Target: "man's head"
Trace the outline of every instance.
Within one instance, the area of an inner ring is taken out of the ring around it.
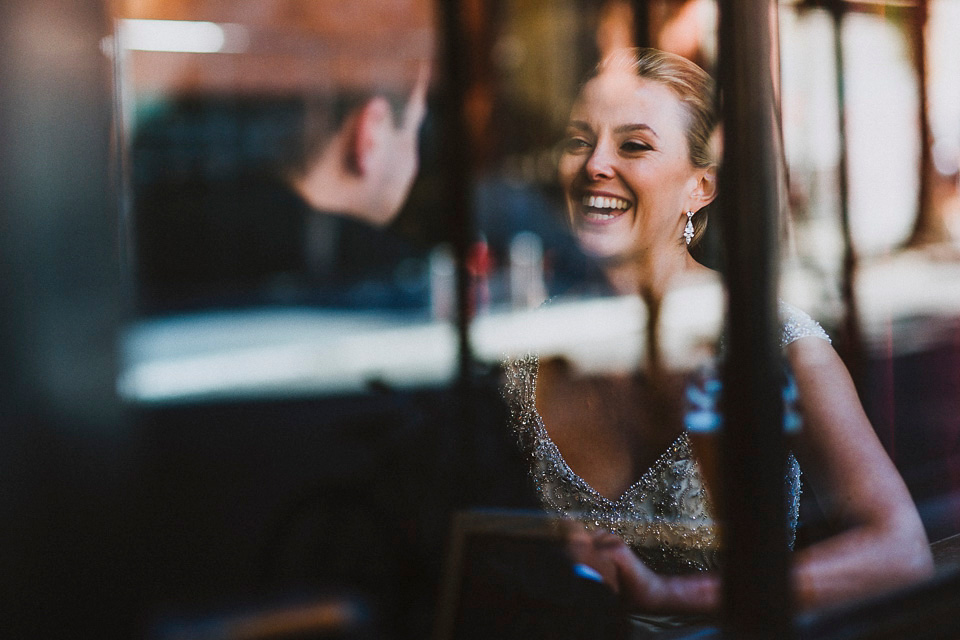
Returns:
[[[429,68],[425,62],[419,70],[416,81],[403,103],[397,109],[386,93],[368,95],[356,100],[343,110],[342,118],[336,118],[330,131],[319,137],[320,141],[291,176],[293,185],[315,209],[354,217],[374,226],[384,226],[395,218],[407,196],[418,168],[418,133],[426,112],[426,95],[429,82]]]

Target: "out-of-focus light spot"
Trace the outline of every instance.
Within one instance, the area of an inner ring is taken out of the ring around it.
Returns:
[[[148,51],[196,53],[235,53],[246,49],[248,39],[246,29],[240,25],[189,21],[127,19],[119,22],[119,44],[122,49]]]
[[[932,148],[932,153],[934,165],[936,169],[941,175],[950,176],[957,174],[960,169],[960,144],[944,140],[937,140]]]

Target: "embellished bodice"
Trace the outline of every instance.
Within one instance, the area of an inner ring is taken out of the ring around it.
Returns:
[[[505,362],[504,396],[510,409],[511,425],[528,460],[530,473],[543,508],[548,512],[581,520],[588,528],[609,530],[622,537],[651,568],[662,573],[680,573],[717,568],[718,532],[709,498],[686,431],[682,432],[637,481],[615,500],[603,496],[571,469],[551,437],[536,407],[536,386],[540,360],[535,353]],[[785,303],[780,303],[782,328],[780,341],[782,348],[801,337],[814,336],[830,341],[822,327],[805,313]],[[799,512],[800,467],[791,454],[785,480],[788,499],[788,518],[791,532],[795,532]]]

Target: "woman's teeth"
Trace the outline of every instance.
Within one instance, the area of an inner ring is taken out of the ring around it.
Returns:
[[[608,220],[617,216],[619,211],[625,210],[630,207],[629,202],[622,199],[614,197],[590,196],[584,196],[581,203],[586,207],[593,209],[606,209],[611,210],[610,214],[598,211],[590,211],[586,212],[586,216],[591,219],[598,220]]]

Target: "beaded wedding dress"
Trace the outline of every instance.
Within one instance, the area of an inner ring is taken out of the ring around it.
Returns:
[[[549,513],[576,518],[591,528],[601,528],[620,535],[653,570],[663,573],[678,574],[717,568],[717,529],[699,468],[692,453],[690,439],[685,431],[664,451],[640,478],[615,500],[605,498],[572,470],[551,438],[535,404],[539,359],[532,354],[506,363],[504,395],[510,410],[511,425],[528,460],[529,471],[544,509]],[[785,303],[780,303],[781,331],[779,344],[783,347],[800,338],[812,336],[829,341],[829,337],[819,324],[802,311]],[[799,509],[800,487],[800,469],[795,458],[790,455],[786,477],[788,518],[792,539],[795,535]]]

